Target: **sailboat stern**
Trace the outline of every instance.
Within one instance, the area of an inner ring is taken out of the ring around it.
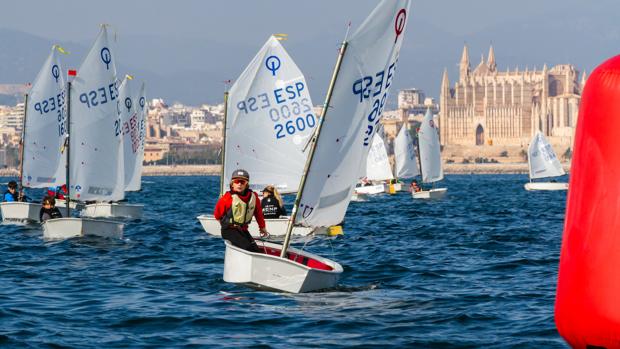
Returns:
[[[31,222],[39,222],[39,213],[41,209],[42,205],[38,203],[24,202],[2,202],[0,205],[0,209],[2,216],[3,222],[7,223],[11,222],[14,223],[18,223],[22,222],[26,223]]]
[[[104,218],[115,218],[138,219],[142,219],[144,205],[137,204],[115,203],[97,203],[85,205],[84,209],[81,212],[81,216],[93,218],[99,217]]]
[[[292,248],[288,248],[288,259],[279,258],[282,245],[265,242],[259,242],[259,246],[266,253],[253,253],[234,246],[229,241],[225,241],[226,247],[224,270],[224,282],[236,283],[259,289],[298,293],[309,292],[332,288],[336,286],[342,271],[340,264],[313,254]]]
[[[121,239],[123,235],[124,224],[117,222],[111,221],[80,218],[59,218],[45,221],[42,225],[44,234],[44,239],[57,240],[88,236],[97,236],[106,238]]]

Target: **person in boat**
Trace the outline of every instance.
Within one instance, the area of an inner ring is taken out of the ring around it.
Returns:
[[[264,188],[262,192],[263,194],[263,199],[261,200],[261,204],[264,217],[268,219],[278,218],[283,215],[286,215],[286,210],[280,195],[277,190],[274,186],[269,185]]]
[[[40,210],[39,217],[41,223],[49,219],[62,218],[62,215],[59,209],[55,205],[55,200],[53,196],[46,195],[43,199],[42,206]]]
[[[372,182],[365,177],[361,180],[361,186],[372,186]]]
[[[233,172],[230,185],[230,190],[221,197],[216,204],[214,212],[214,217],[220,221],[222,238],[226,239],[236,246],[252,252],[261,252],[248,230],[248,226],[253,217],[256,218],[260,231],[261,236],[264,237],[269,235],[266,229],[261,203],[256,193],[249,189],[249,173],[241,168]]]
[[[19,193],[17,190],[17,183],[14,181],[10,181],[7,186],[7,189],[4,194],[3,199],[4,202],[11,202],[24,201],[24,198],[23,193]]]
[[[413,180],[410,185],[410,191],[413,192],[420,192],[422,190],[420,186],[419,185],[416,180]]]
[[[52,197],[63,200],[65,199],[65,194],[67,194],[68,193],[67,188],[65,184],[61,186],[53,187],[49,187],[47,191],[47,194]]]

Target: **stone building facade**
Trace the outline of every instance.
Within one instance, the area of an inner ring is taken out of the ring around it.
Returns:
[[[545,64],[542,70],[528,70],[498,71],[493,48],[491,45],[486,62],[483,56],[476,68],[472,70],[467,46],[465,45],[459,66],[459,79],[451,87],[447,71],[444,69],[440,97],[440,114],[439,118],[441,143],[445,146],[480,146],[485,145],[526,146],[537,130],[542,131],[551,143],[571,147],[578,114],[578,108],[582,89],[585,82],[585,72],[578,82],[578,72],[574,66],[566,64],[553,66],[549,70]]]

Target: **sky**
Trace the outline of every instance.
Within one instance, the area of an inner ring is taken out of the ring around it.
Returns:
[[[49,51],[49,44],[60,42],[73,52],[70,62],[77,65],[94,40],[101,23],[110,24],[117,37],[119,69],[144,78],[152,96],[194,104],[221,101],[222,81],[236,78],[271,34],[287,32],[289,39],[283,44],[306,75],[315,104],[321,104],[334,65],[338,46],[351,20],[353,31],[377,4],[378,0],[228,0],[224,1],[204,0],[109,0],[96,2],[79,0],[0,1],[0,31],[9,31],[0,39],[24,33],[29,35],[13,45],[29,45],[27,52],[22,48],[13,50],[0,40],[0,65],[22,64],[17,68],[0,72],[0,84],[32,80]],[[614,0],[468,0],[421,0],[412,2],[407,30],[395,83],[396,88],[417,87],[437,98],[443,69],[447,67],[451,83],[457,78],[457,65],[464,43],[469,46],[472,64],[476,65],[491,43],[495,48],[497,62],[500,69],[572,63],[581,71],[589,71],[620,49],[620,31],[615,18],[620,11],[620,1]]]

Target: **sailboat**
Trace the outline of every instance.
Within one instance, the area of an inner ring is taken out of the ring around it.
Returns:
[[[359,182],[353,193],[358,195],[363,194],[369,195],[389,192],[389,181],[394,179],[386,148],[383,139],[379,133],[376,133],[375,135],[366,160],[366,174],[364,178],[367,182],[368,186]]]
[[[68,166],[66,174],[67,188],[71,199],[83,201],[98,200],[122,200],[124,195],[123,164],[120,121],[117,110],[118,93],[115,62],[108,39],[107,28],[104,24],[93,46],[78,71],[73,81],[67,82],[67,139],[65,151]],[[113,238],[122,238],[123,224],[118,222],[85,218],[74,218],[69,215],[61,218],[47,220],[43,223],[44,239],[62,239],[87,235],[94,235]]]
[[[22,192],[22,187],[35,188],[45,188],[64,184],[64,176],[65,164],[60,152],[65,135],[64,119],[65,95],[64,77],[62,75],[62,67],[58,53],[63,50],[54,44],[49,55],[35,79],[29,92],[25,97],[25,103],[20,152],[19,191]],[[32,202],[1,202],[0,206],[3,222],[38,222],[41,204]]]
[[[564,182],[533,182],[532,179],[537,179],[562,176],[565,172],[550,144],[541,132],[537,131],[528,148],[528,158],[530,182],[525,184],[525,189],[529,191],[534,190],[568,190],[568,183]]]
[[[444,197],[448,188],[434,188],[434,183],[444,178],[441,160],[440,144],[438,132],[430,109],[428,109],[422,122],[418,135],[418,145],[420,164],[420,169],[423,183],[433,183],[433,188],[428,190],[424,190],[412,193],[413,198],[418,199],[434,199]]]
[[[142,84],[139,96],[132,88],[132,76],[127,75],[120,84],[118,101],[121,127],[123,155],[124,183],[124,192],[141,190],[141,179],[142,165],[144,153],[144,126],[146,110],[146,100],[144,94],[144,84]],[[131,204],[124,202],[98,202],[86,205],[80,214],[84,217],[101,217],[137,219],[142,218],[144,205],[140,204]]]
[[[220,178],[220,196],[224,194],[229,186],[230,177],[234,170],[242,168],[248,171],[251,177],[251,189],[259,191],[271,183],[282,193],[293,193],[297,190],[307,155],[304,149],[315,129],[318,121],[313,112],[311,99],[305,79],[301,71],[277,39],[272,35],[252,60],[225,96],[225,107],[222,161],[222,172]],[[271,236],[284,236],[291,217],[282,217],[273,219],[266,219],[267,228]],[[207,233],[216,236],[221,236],[221,224],[211,215],[199,215],[198,219]],[[305,227],[295,227],[294,234],[305,236],[313,233],[313,229]],[[252,221],[249,227],[250,233],[256,237],[260,236],[257,221]]]
[[[395,169],[395,174],[398,179],[404,179],[413,178],[421,174],[420,173],[415,153],[415,149],[406,123],[401,129],[394,141]]]
[[[410,0],[382,0],[356,32],[342,44],[323,108],[323,115],[312,141],[292,213],[293,217],[282,245],[271,243],[258,243],[265,253],[255,253],[240,249],[226,241],[224,281],[266,289],[297,293],[315,291],[334,287],[343,271],[342,266],[336,262],[310,253],[289,247],[293,224],[299,224],[310,227],[325,227],[337,224],[343,220],[351,198],[360,168],[367,156],[372,140],[382,116],[383,108],[392,83],[405,28]]]

